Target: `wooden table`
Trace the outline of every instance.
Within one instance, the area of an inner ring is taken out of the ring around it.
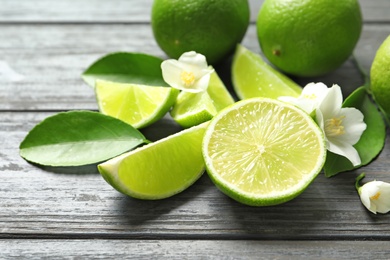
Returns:
[[[105,182],[97,171],[95,165],[78,168],[59,168],[37,167],[26,162],[18,154],[18,145],[33,126],[45,118],[60,111],[80,109],[97,110],[94,91],[81,80],[80,75],[93,61],[110,52],[120,51],[141,52],[166,58],[153,39],[150,23],[151,0],[61,0],[0,0],[0,60],[24,77],[16,82],[0,71],[0,258],[107,258],[118,259],[130,257],[163,259],[207,258],[300,259],[304,256],[317,259],[390,258],[390,215],[375,215],[368,212],[361,203],[354,187],[355,176],[366,171],[366,181],[377,179],[390,182],[390,144],[387,140],[384,150],[376,160],[366,167],[331,178],[325,178],[322,173],[303,194],[294,200],[279,206],[255,208],[242,205],[230,199],[217,190],[206,174],[189,189],[169,199],[158,201],[141,201],[121,195]],[[363,33],[354,53],[365,69],[369,69],[377,48],[390,32],[390,0],[360,0],[364,19]],[[353,62],[350,58],[341,68],[323,77],[306,79],[294,78],[301,86],[312,81],[322,81],[329,85],[336,83],[342,86],[346,95],[364,83]],[[247,48],[260,53],[256,35],[255,20],[261,1],[252,0],[252,22],[243,41]],[[157,138],[169,132],[171,121],[166,117],[156,127],[147,129],[144,134]],[[216,68],[230,88],[230,63]]]

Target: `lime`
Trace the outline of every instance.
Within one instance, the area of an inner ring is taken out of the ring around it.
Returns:
[[[390,115],[390,55],[390,36],[388,36],[381,45],[378,49],[372,64],[370,74],[371,80],[371,84],[370,88],[375,100],[385,113],[389,119]]]
[[[217,111],[219,111],[235,102],[233,98],[222,81],[219,77],[217,73],[214,71],[210,76],[210,80],[209,85],[207,89],[207,92],[212,100],[215,107]]]
[[[210,80],[209,85],[206,91],[198,93],[181,92],[178,96],[173,108],[170,113],[173,119],[180,125],[185,128],[191,127],[210,120],[217,112],[229,105],[233,104],[234,100],[215,71],[210,76]]]
[[[212,100],[209,95],[206,91],[198,93],[181,92],[178,97],[174,106],[170,113],[172,117],[178,124],[184,128],[186,128],[197,125],[204,122],[211,120],[217,112]]]
[[[120,119],[136,128],[141,128],[151,124],[164,116],[173,105],[178,94],[178,90],[168,87],[158,87],[133,84],[128,84],[98,80],[96,81],[95,90],[98,104],[100,112],[107,115]]]
[[[276,99],[280,96],[287,96],[298,97],[302,90],[301,87],[293,81],[272,67],[263,60],[261,56],[252,52],[241,45],[238,45],[234,57],[232,67],[232,80],[234,89],[237,95],[241,99],[245,99],[255,97],[263,97]]]
[[[362,25],[362,17],[358,0],[269,0],[265,0],[259,12],[257,20],[257,30],[259,43],[263,52],[270,62],[283,71],[290,74],[298,76],[318,76],[329,72],[340,66],[351,54],[360,36]]]
[[[249,5],[247,0],[220,0],[216,1],[202,0],[155,0],[152,7],[151,19],[151,23],[155,39],[163,51],[169,56],[176,59],[185,52],[190,51],[195,51],[205,55],[209,64],[215,64],[233,51],[237,43],[241,41],[245,34],[249,23],[250,14]]]
[[[310,116],[302,110],[276,100],[264,98],[253,98],[240,101],[218,113],[211,121],[205,133],[202,150],[208,174],[212,180],[220,190],[232,198],[247,205],[258,206],[276,205],[292,199],[302,193],[305,189],[315,178],[322,169],[326,156],[326,148],[324,136],[321,130]]]
[[[166,198],[174,195],[184,190],[195,182],[204,173],[204,162],[202,157],[201,146],[203,136],[208,123],[206,123],[182,131],[155,142],[146,145],[124,154],[98,165],[98,170],[106,181],[112,186],[120,192],[135,198],[154,200]]]

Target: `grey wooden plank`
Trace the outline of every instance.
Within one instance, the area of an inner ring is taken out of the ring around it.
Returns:
[[[298,241],[217,241],[213,240],[195,241],[170,240],[166,241],[144,240],[135,241],[130,240],[28,240],[0,240],[0,258],[5,259],[15,258],[34,259],[77,259],[81,257],[85,259],[89,258],[110,259],[224,259],[308,259],[387,259],[390,252],[388,248],[388,242],[380,241]]]
[[[150,11],[153,0],[115,0],[111,1],[93,0],[80,0],[76,1],[70,0],[60,1],[40,0],[36,1],[26,0],[0,0],[1,9],[0,14],[0,22],[84,22],[149,22]]]
[[[283,240],[316,239],[363,240],[367,239],[380,240],[390,240],[390,215],[373,215],[362,206],[354,186],[355,177],[362,172],[366,172],[368,181],[376,179],[390,182],[389,170],[390,166],[390,140],[386,140],[386,147],[378,158],[367,167],[328,179],[321,174],[306,191],[297,198],[287,203],[272,207],[251,207],[239,204],[222,194],[205,175],[186,191],[171,198],[158,201],[145,201],[133,199],[117,192],[106,183],[98,173],[95,166],[72,168],[58,168],[38,167],[25,162],[18,154],[18,145],[30,129],[37,123],[53,113],[23,112],[1,112],[0,117],[0,134],[2,145],[0,153],[0,238],[14,239],[18,238],[85,239],[89,238],[122,239],[246,239],[272,239]],[[157,131],[161,125],[157,124],[152,127]]]
[[[93,62],[107,53],[119,51],[140,52],[166,58],[153,39],[152,33],[148,25],[0,25],[0,39],[8,39],[0,42],[0,60],[6,62],[17,72],[24,76],[23,80],[15,82],[0,74],[0,110],[58,110],[81,109],[97,109],[94,93],[80,78],[81,73]],[[369,69],[376,50],[384,39],[390,34],[390,25],[376,25],[366,24],[355,52],[356,55],[365,68]],[[335,71],[325,76],[313,78],[293,78],[302,86],[313,81],[322,81],[328,85],[339,84],[347,94],[363,83],[359,73],[352,61],[348,61]],[[260,54],[260,49],[257,39],[255,26],[251,25],[243,41],[243,45]],[[230,59],[217,68],[226,84],[231,87],[230,78]],[[126,32],[125,38],[122,33]]]
[[[0,0],[0,23],[23,23],[27,22],[46,23],[92,23],[96,22],[103,23],[146,23],[150,22],[150,13],[153,0],[116,0],[112,1],[92,0],[81,0],[77,1],[69,0],[58,1],[44,0],[38,0],[34,1],[28,0]],[[388,0],[359,0],[365,22],[390,22],[389,14],[390,4]],[[264,0],[249,0],[251,11],[251,21],[255,22],[261,5]]]

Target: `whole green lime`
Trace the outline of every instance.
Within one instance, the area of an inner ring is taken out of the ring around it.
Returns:
[[[390,36],[388,36],[381,45],[377,51],[374,59],[372,64],[370,74],[371,84],[370,88],[375,100],[382,109],[387,115],[388,118],[390,115],[390,53]]]
[[[357,0],[265,0],[259,12],[257,20],[257,30],[259,43],[264,54],[271,63],[281,70],[289,74],[299,76],[316,76],[325,74],[337,68],[349,58],[360,36],[362,25],[362,17],[360,7]]]
[[[250,13],[248,0],[155,0],[152,7],[151,22],[153,33],[156,41],[162,50],[169,56],[173,58],[177,58],[186,51],[195,51],[205,55],[209,64],[215,64],[234,51],[237,43],[241,42],[246,32],[249,22]]]

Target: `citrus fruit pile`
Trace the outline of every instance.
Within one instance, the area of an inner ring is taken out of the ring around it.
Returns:
[[[298,97],[302,90],[300,86],[265,61],[261,56],[250,51],[239,44],[245,34],[249,21],[249,6],[247,0],[195,1],[177,1],[155,0],[152,8],[151,21],[154,36],[157,43],[168,56],[177,59],[185,52],[194,51],[205,55],[209,64],[216,64],[234,52],[232,67],[232,85],[238,97],[243,100],[236,103],[214,70],[207,91],[196,93],[170,91],[166,88],[102,82],[95,84],[101,112],[120,118],[138,128],[152,123],[169,111],[171,117],[186,130],[136,149],[99,165],[99,170],[108,183],[121,192],[139,199],[162,199],[173,195],[185,189],[200,177],[205,167],[209,176],[219,189],[232,198],[247,205],[258,206],[276,205],[293,199],[305,190],[322,169],[326,159],[326,144],[323,132],[309,115],[301,109],[277,100],[280,96]],[[266,0],[263,4],[257,19],[258,40],[266,58],[281,71],[298,76],[314,76],[324,74],[340,66],[351,54],[360,35],[362,24],[360,8],[356,0],[337,1],[313,0],[304,1]],[[117,101],[128,98],[140,100],[132,104]],[[109,100],[117,100],[113,106],[108,105]]]
[[[83,79],[94,88],[100,112],[131,128],[134,133],[140,133],[137,140],[144,145],[124,153],[99,164],[98,169],[104,179],[118,191],[135,198],[155,200],[170,197],[184,190],[194,183],[206,170],[210,178],[221,191],[236,201],[252,206],[268,206],[287,202],[302,193],[326,165],[328,140],[317,122],[312,118],[312,114],[298,107],[278,100],[281,96],[289,98],[318,100],[314,92],[307,96],[302,88],[280,71],[299,76],[314,76],[326,73],[337,68],[350,56],[359,38],[362,25],[362,18],[357,0],[265,0],[258,15],[257,24],[258,40],[265,56],[276,68],[270,65],[260,56],[240,45],[249,23],[249,6],[247,0],[187,1],[154,0],[151,20],[154,36],[158,44],[168,56],[180,59],[165,61],[147,54],[121,53],[110,54],[99,60],[84,72]],[[371,70],[372,78],[371,91],[384,111],[389,115],[390,79],[390,37],[379,49]],[[166,115],[170,117],[184,129],[179,132],[154,142],[147,141],[137,129],[151,125]],[[232,85],[240,101],[236,102],[214,69],[208,65],[220,62],[233,52],[232,69]],[[336,135],[343,134],[342,117],[338,117],[324,123]],[[366,97],[360,92],[350,102]],[[341,111],[341,107],[327,110]]]

